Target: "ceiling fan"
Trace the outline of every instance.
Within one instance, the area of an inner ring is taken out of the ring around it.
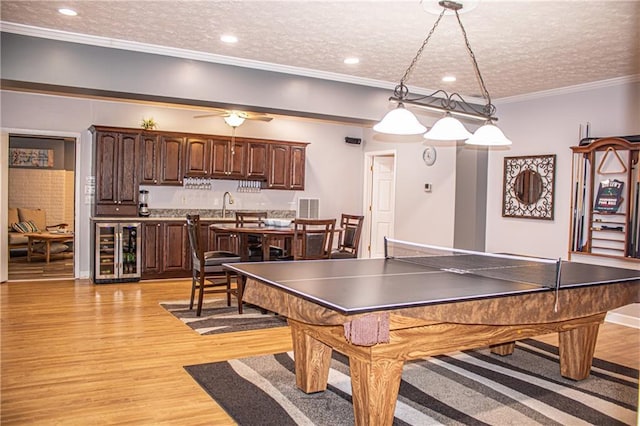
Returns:
[[[246,120],[253,120],[269,122],[274,118],[270,117],[263,113],[257,113],[240,111],[232,110],[221,110],[221,111],[212,113],[194,116],[194,118],[219,117],[223,117],[226,123],[230,126],[234,128],[240,126]]]

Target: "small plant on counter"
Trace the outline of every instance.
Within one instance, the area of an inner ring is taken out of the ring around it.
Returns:
[[[141,127],[146,130],[155,130],[157,126],[157,124],[154,119],[153,117],[146,119],[144,117],[141,123]]]

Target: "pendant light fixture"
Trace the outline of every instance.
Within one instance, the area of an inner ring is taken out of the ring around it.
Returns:
[[[439,140],[465,140],[468,144],[481,145],[510,145],[511,143],[493,122],[498,120],[495,116],[495,109],[478,67],[477,61],[469,43],[466,32],[462,24],[458,11],[464,8],[462,4],[454,1],[442,0],[438,4],[442,7],[442,11],[395,89],[390,101],[399,103],[397,108],[386,114],[382,120],[372,128],[377,132],[400,135],[421,134],[424,128],[418,121],[414,114],[405,108],[405,104],[445,113],[444,117],[437,121],[432,128],[424,135],[426,139]],[[448,11],[453,11],[456,17],[464,38],[467,50],[471,58],[485,103],[484,107],[468,103],[462,96],[457,93],[448,94],[445,90],[438,90],[427,96],[410,96],[409,91],[405,83],[421,56],[423,51],[444,15]],[[459,116],[481,120],[486,123],[473,134],[469,133],[460,121],[453,116]]]
[[[245,118],[235,112],[231,112],[229,115],[224,117],[224,121],[230,126],[233,128],[235,128],[243,124],[245,120]]]

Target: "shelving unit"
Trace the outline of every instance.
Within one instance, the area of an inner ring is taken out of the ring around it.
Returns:
[[[572,147],[573,154],[572,165],[572,210],[570,232],[569,258],[575,253],[635,260],[640,261],[640,167],[638,163],[640,148],[640,144],[632,143],[620,138],[602,138],[583,146]]]

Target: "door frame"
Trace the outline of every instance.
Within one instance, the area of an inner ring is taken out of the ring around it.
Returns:
[[[360,253],[359,257],[367,258],[371,258],[371,249],[372,205],[373,173],[373,165],[375,157],[385,157],[392,156],[394,161],[393,180],[393,186],[396,187],[397,177],[397,150],[391,148],[390,150],[370,151],[364,153],[364,165],[363,170],[364,174],[363,201],[363,209],[364,215],[362,239],[363,244],[361,244]],[[392,208],[395,219],[395,199]],[[396,223],[392,223],[393,228]]]
[[[75,138],[74,203],[74,240],[78,237],[78,219],[80,208],[80,190],[81,186],[80,177],[80,170],[82,154],[81,151],[81,133],[68,131],[64,131],[33,129],[13,128],[0,127],[0,165],[2,165],[2,176],[0,176],[0,215],[0,236],[2,243],[2,249],[0,249],[0,282],[8,281],[8,254],[9,254],[7,242],[8,238],[6,226],[2,225],[8,221],[8,177],[9,135],[38,136],[43,136]],[[78,244],[74,241],[74,280],[80,276],[80,264],[77,250]]]

